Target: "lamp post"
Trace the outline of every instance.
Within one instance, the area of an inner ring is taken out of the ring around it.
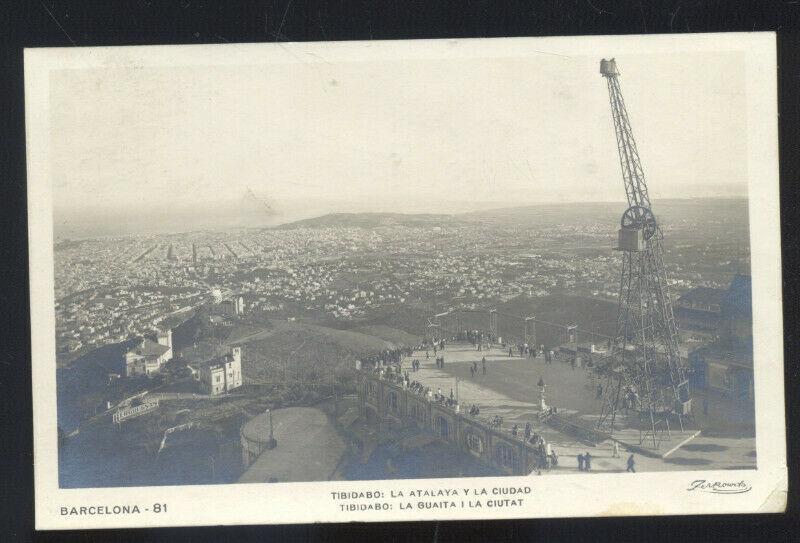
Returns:
[[[547,408],[545,397],[545,391],[546,385],[542,377],[540,377],[538,384],[540,391],[540,409],[544,412]]]
[[[277,446],[277,442],[273,435],[273,422],[271,409],[268,409],[267,411],[269,418],[269,430],[270,428],[269,437],[266,446],[267,449],[273,449]]]
[[[582,362],[579,356],[578,349],[578,328],[576,323],[567,327],[567,329],[571,343],[573,344],[574,354],[574,358],[573,367],[582,367]]]

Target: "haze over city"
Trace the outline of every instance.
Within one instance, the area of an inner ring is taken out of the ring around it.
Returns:
[[[128,67],[56,72],[51,81],[53,138],[52,145],[56,235],[69,237],[231,226],[268,226],[335,212],[459,213],[482,209],[572,201],[622,201],[612,122],[596,58],[532,54],[529,58],[413,59],[395,62],[390,71],[383,62],[335,62],[309,57],[308,61],[254,66]],[[746,110],[743,58],[732,53],[624,56],[621,80],[654,198],[746,197],[746,116],[729,113]],[[586,85],[586,74],[599,78],[596,85]]]

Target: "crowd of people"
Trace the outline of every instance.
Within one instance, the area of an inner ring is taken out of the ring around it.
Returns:
[[[424,385],[418,381],[411,379],[410,374],[408,370],[402,371],[402,360],[396,364],[385,365],[380,362],[372,369],[373,373],[383,380],[399,385],[408,390],[416,394],[424,397],[429,401],[433,402],[456,411],[460,413],[460,407],[451,388],[448,395],[444,395],[440,387],[435,392],[429,387]],[[412,371],[418,371],[419,367],[419,360],[412,360],[411,365]]]
[[[401,365],[403,357],[410,357],[413,353],[415,348],[403,346],[394,348],[385,350],[375,354],[362,357],[360,361],[362,368],[369,369],[367,368],[375,369],[392,365]]]
[[[380,378],[399,385],[433,403],[460,413],[461,407],[452,388],[445,394],[440,387],[434,390],[418,381],[411,379],[409,371],[403,369],[403,358],[412,356],[415,351],[425,350],[427,358],[433,350],[437,369],[444,369],[444,356],[440,353],[446,350],[446,342],[444,338],[425,342],[413,348],[401,346],[394,349],[388,349],[371,356],[364,357],[361,361],[363,369],[369,369]],[[508,430],[512,438],[521,440],[534,448],[536,452],[534,470],[550,469],[558,466],[558,456],[543,436],[534,432],[531,422],[526,422],[522,431],[516,422]],[[519,355],[534,358],[543,354],[546,363],[553,363],[554,351],[545,349],[544,344],[538,347],[524,343],[515,346]],[[480,331],[465,331],[451,339],[454,340],[470,341],[479,351],[484,341],[490,342],[494,339],[490,335]],[[635,407],[640,401],[636,390],[632,387],[627,387],[624,392],[623,401],[626,408]],[[577,455],[578,470],[587,472],[591,471],[593,457],[588,451]],[[490,420],[485,421],[492,429],[499,430],[503,429],[503,417],[495,414]],[[478,417],[481,413],[479,405],[472,403],[466,413],[472,418]],[[410,372],[419,372],[421,364],[417,358],[413,358],[410,362]],[[632,453],[627,460],[627,472],[635,472],[635,459]],[[470,367],[470,372],[473,378],[479,371],[479,362],[474,360]],[[556,413],[556,407],[549,407],[540,420]],[[486,357],[481,357],[480,370],[486,376]],[[619,445],[615,442],[613,446],[613,458],[619,458]],[[596,397],[602,397],[602,385],[597,384]],[[508,346],[508,354],[512,357],[514,347]]]

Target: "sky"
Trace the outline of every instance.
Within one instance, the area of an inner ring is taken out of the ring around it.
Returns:
[[[281,220],[345,211],[451,212],[552,202],[624,200],[624,195],[606,85],[598,70],[601,56],[564,56],[532,53],[529,57],[273,63],[234,66],[122,67],[61,70],[51,74],[51,157],[56,216],[147,216],[166,212],[202,214],[206,209],[235,207],[249,189],[268,204]],[[747,195],[745,63],[739,52],[617,55],[621,84],[652,198]]]

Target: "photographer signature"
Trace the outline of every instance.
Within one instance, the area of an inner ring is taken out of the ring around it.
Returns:
[[[691,482],[687,491],[693,491],[697,490],[710,493],[719,494],[741,494],[749,491],[753,488],[749,484],[743,481],[733,482],[711,481],[699,479]]]

